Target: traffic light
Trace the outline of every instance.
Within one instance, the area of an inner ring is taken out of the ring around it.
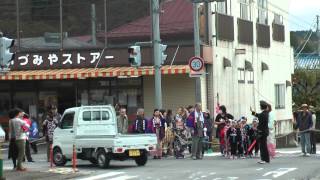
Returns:
[[[15,53],[11,53],[10,50],[10,48],[14,45],[14,41],[15,40],[4,37],[0,37],[0,65],[2,68],[7,67],[8,67],[11,61],[14,60],[15,56]]]
[[[161,44],[160,43],[160,48],[161,60],[161,64],[164,64],[164,62],[167,58],[167,54],[165,54],[166,48],[167,50],[167,45]]]
[[[129,60],[128,58],[130,64],[131,64],[132,67],[137,67],[141,66],[141,53],[140,46],[130,46],[128,49],[129,56]]]

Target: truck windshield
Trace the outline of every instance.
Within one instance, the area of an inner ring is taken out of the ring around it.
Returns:
[[[73,128],[74,115],[75,113],[73,112],[69,112],[71,113],[66,113],[63,117],[62,121],[61,122],[61,128],[64,129],[69,129]]]

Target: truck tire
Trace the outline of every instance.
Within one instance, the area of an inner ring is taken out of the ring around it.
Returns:
[[[139,166],[144,166],[147,162],[148,158],[147,153],[143,152],[141,155],[140,157],[139,155],[139,157],[135,159],[136,164]]]
[[[97,156],[97,163],[100,168],[108,168],[110,163],[110,159],[107,155],[105,151],[102,149],[98,151]]]
[[[56,166],[63,166],[65,165],[67,161],[64,155],[63,155],[61,150],[59,149],[61,148],[54,148],[53,153],[53,161]]]

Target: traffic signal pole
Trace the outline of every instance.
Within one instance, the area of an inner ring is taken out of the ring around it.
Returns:
[[[152,0],[151,12],[152,14],[152,34],[154,58],[154,63],[155,75],[154,73],[155,79],[155,108],[161,109],[162,107],[162,95],[161,76],[161,62],[160,43],[160,28],[159,21],[160,11],[159,0]]]

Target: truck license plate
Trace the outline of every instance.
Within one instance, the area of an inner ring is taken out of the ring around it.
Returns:
[[[138,150],[129,150],[129,156],[132,157],[140,156],[140,151]]]

